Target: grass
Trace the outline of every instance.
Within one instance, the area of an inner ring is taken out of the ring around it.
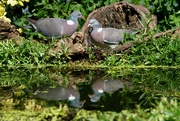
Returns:
[[[79,60],[74,63],[79,63],[79,65],[84,63],[88,66],[97,66],[101,65],[101,67],[112,66],[118,66],[116,67],[123,66],[176,66],[180,65],[179,58],[180,60],[180,48],[179,43],[180,45],[180,39],[178,38],[174,38],[170,36],[164,36],[157,39],[152,39],[150,42],[146,43],[135,43],[131,50],[131,53],[111,54],[104,54],[104,60],[98,60],[96,56],[92,50],[89,52],[91,56],[81,61]],[[8,43],[0,42],[0,65],[3,66],[22,66],[29,65],[36,66],[49,65],[53,66],[58,65],[60,66],[64,64],[71,64],[71,59],[67,52],[63,54],[61,53],[56,55],[57,56],[58,55],[58,57],[52,56],[47,54],[47,51],[51,45],[52,44],[46,44],[33,42],[31,41],[25,40],[22,44],[18,45],[10,41]]]

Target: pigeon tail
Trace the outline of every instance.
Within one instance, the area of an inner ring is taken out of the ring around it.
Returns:
[[[32,29],[32,26],[28,25],[26,26],[22,26],[19,28],[28,29],[28,28]]]
[[[27,21],[31,24],[34,29],[38,31],[38,30],[35,24],[36,24],[36,20],[30,19],[32,18],[27,18]]]

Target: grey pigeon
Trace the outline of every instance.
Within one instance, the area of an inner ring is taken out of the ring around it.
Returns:
[[[65,35],[67,36],[71,36],[77,29],[78,27],[78,19],[81,18],[83,19],[83,17],[81,13],[82,12],[76,11],[75,11],[71,13],[69,19],[67,20],[59,18],[46,18],[38,20],[37,21],[29,18],[27,19],[28,21],[36,31],[40,32],[40,33],[49,38],[53,37],[58,38],[59,38]]]
[[[133,33],[131,34],[137,33],[132,29],[124,29],[108,28],[102,28],[100,27],[100,23],[95,19],[90,19],[88,26],[88,27],[92,27],[92,30],[90,34],[91,39],[92,43],[103,48],[111,48],[113,49],[117,47],[117,45],[118,45],[123,42],[124,34],[127,33]]]
[[[124,86],[123,82],[122,82],[119,80],[114,80],[110,79],[106,80],[99,79],[95,81],[92,85],[93,93],[94,91],[93,95],[89,95],[91,102],[97,102],[100,98],[104,92],[111,92],[119,90],[120,88],[124,88]]]
[[[77,108],[82,108],[84,104],[84,101],[80,101],[80,96],[79,92],[72,87],[70,87],[64,88],[60,86],[54,87],[52,87],[48,86],[44,87],[41,89],[38,90],[33,94],[40,98],[48,100],[56,100],[54,101],[63,100],[68,100],[70,101],[70,105]]]

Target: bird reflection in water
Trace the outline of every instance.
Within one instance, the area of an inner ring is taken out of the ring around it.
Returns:
[[[115,80],[111,79],[107,80],[100,79],[96,80],[92,85],[93,93],[91,96],[89,93],[90,101],[93,102],[97,102],[101,97],[104,92],[111,92],[119,90],[120,88],[124,88],[124,86],[123,82],[119,81],[121,80]]]
[[[64,100],[68,100],[70,101],[70,105],[76,108],[82,108],[85,102],[86,101],[80,101],[80,97],[79,90],[78,92],[75,88],[71,87],[63,88],[62,86],[50,87],[52,86],[48,86],[44,87],[42,89],[36,90],[35,95],[40,98],[44,99],[57,101]]]

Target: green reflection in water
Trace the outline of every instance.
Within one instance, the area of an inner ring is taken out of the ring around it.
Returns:
[[[147,69],[139,68],[140,69],[132,68],[122,68],[113,70],[109,68],[105,69],[99,69],[71,70],[67,68],[63,69],[60,69],[48,67],[49,68],[35,68],[31,69],[23,68],[10,69],[6,68],[1,68],[0,75],[0,86],[1,84],[0,93],[0,106],[1,110],[10,110],[14,109],[19,110],[29,110],[40,111],[48,107],[54,107],[65,106],[70,103],[67,99],[60,102],[56,101],[49,100],[49,101],[38,98],[34,95],[34,92],[42,87],[47,85],[54,86],[60,85],[64,88],[72,87],[79,91],[81,101],[86,100],[83,107],[86,110],[114,111],[118,112],[125,109],[131,110],[135,109],[136,105],[140,105],[142,108],[146,108],[153,107],[155,101],[159,101],[160,97],[164,96],[170,99],[175,97],[179,97],[180,86],[179,82],[180,78],[180,69],[176,68],[145,68]],[[96,102],[91,102],[88,95],[93,93],[92,84],[98,80],[98,79],[105,80],[109,79],[121,81],[125,86],[113,92],[105,92],[101,95],[100,99]]]

